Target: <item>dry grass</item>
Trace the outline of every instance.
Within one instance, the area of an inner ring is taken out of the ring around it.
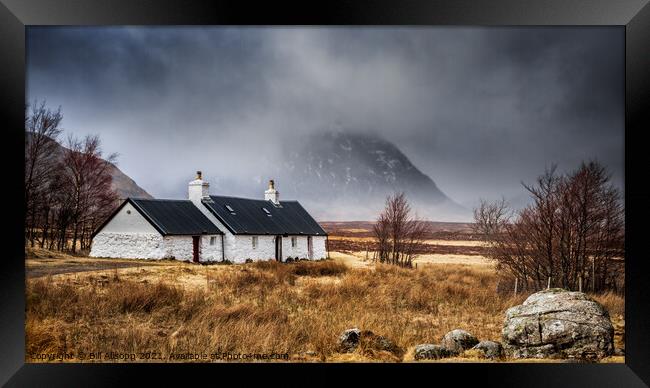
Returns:
[[[122,353],[159,352],[166,363],[171,353],[288,353],[291,361],[408,361],[413,347],[421,343],[437,343],[447,331],[457,328],[468,330],[481,339],[500,340],[504,309],[522,302],[525,296],[501,297],[495,294],[496,276],[489,266],[431,265],[415,270],[379,265],[374,269],[351,268],[332,259],[318,262],[298,262],[294,263],[260,262],[243,265],[199,267],[183,263],[169,264],[169,274],[160,267],[163,281],[137,280],[140,272],[130,269],[122,274],[60,276],[27,280],[27,362],[33,362],[31,355],[43,353],[115,352]],[[405,353],[403,357],[361,348],[353,354],[336,353],[336,339],[343,329],[358,327],[389,338]],[[602,295],[597,298],[614,314],[622,314],[622,298],[615,295]],[[203,282],[191,287],[184,285],[184,276],[205,276]]]

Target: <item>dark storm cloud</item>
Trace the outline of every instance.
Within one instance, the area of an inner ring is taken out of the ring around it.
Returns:
[[[520,204],[524,198],[520,180],[531,181],[548,165],[558,162],[563,169],[573,169],[581,160],[596,158],[608,166],[619,186],[623,176],[623,74],[624,30],[620,28],[246,28],[195,27],[179,28],[71,28],[29,27],[28,32],[28,99],[46,98],[51,105],[62,105],[66,130],[76,134],[101,133],[106,150],[120,152],[120,167],[153,195],[182,196],[189,172],[201,167],[214,182],[238,177],[253,182],[263,160],[271,160],[279,144],[297,133],[308,133],[339,125],[347,130],[375,132],[394,142],[452,198],[470,207],[479,197],[494,198],[502,194]]]

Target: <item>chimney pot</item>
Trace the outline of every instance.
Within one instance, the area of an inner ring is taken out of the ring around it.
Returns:
[[[202,172],[200,171],[195,172],[197,173],[197,175],[196,179],[201,180],[202,178]]]

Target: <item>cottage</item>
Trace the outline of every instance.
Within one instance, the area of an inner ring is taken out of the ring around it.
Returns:
[[[239,263],[251,260],[275,260],[284,261],[288,258],[318,259],[327,257],[326,245],[327,233],[297,201],[279,201],[279,192],[275,189],[274,180],[270,181],[263,200],[209,195],[209,183],[203,180],[200,170],[195,180],[188,183],[188,200],[142,199],[129,198],[96,230],[92,240],[90,256],[97,257],[155,259],[170,258],[200,262],[227,260]]]

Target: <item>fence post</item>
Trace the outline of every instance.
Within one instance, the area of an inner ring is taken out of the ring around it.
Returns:
[[[579,290],[579,292],[582,292],[582,276],[581,274],[578,280]]]
[[[549,276],[548,278],[547,289],[550,289],[551,281],[551,277]]]
[[[516,297],[518,290],[518,278],[515,278],[514,290],[514,294]]]

